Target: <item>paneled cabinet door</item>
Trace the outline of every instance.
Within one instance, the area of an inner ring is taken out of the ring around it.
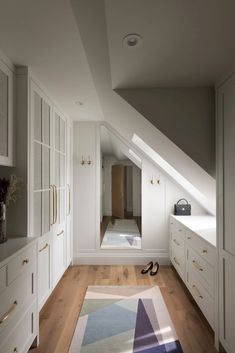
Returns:
[[[33,179],[33,231],[33,236],[42,236],[48,234],[51,230],[54,217],[52,203],[52,199],[53,189],[51,185],[52,175],[52,138],[51,134],[52,118],[52,108],[50,104],[33,85],[31,101],[32,101],[33,127]]]
[[[52,250],[51,243],[50,239],[43,239],[45,240],[39,242],[38,259],[38,298],[39,308],[40,310],[48,297],[50,293],[52,288],[51,277],[51,266]]]
[[[54,167],[55,195],[55,215],[56,213],[55,221],[55,225],[53,239],[53,283],[55,286],[58,281],[63,273],[66,267],[66,241],[67,237],[66,220],[66,121],[59,112],[55,111],[54,118]]]
[[[219,188],[218,197],[219,213],[218,217],[219,247],[219,289],[220,293],[219,298],[219,318],[220,340],[226,351],[229,353],[235,352],[235,337],[234,333],[235,319],[235,307],[234,303],[235,293],[234,275],[235,269],[235,243],[234,230],[235,226],[234,209],[235,187],[235,160],[234,158],[235,144],[235,76],[234,74],[223,86],[219,88],[217,105],[218,111],[218,122],[217,130],[219,135],[217,139],[218,147],[218,158],[219,162],[217,171]]]
[[[66,170],[67,174],[67,204],[66,225],[67,230],[66,239],[66,265],[69,266],[72,260],[72,218],[71,214],[72,210],[72,200],[71,181],[72,159],[72,127],[70,123],[68,123],[67,126],[67,166]]]
[[[13,165],[13,104],[13,72],[0,60],[0,165],[11,166]]]

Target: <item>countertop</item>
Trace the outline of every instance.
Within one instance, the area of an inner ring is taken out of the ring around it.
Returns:
[[[0,244],[0,267],[2,267],[5,263],[7,261],[13,256],[20,252],[22,250],[27,247],[34,242],[36,242],[38,238],[32,237],[22,237],[20,238],[16,238],[8,239],[7,242]]]
[[[173,215],[171,216],[187,228],[197,234],[211,245],[215,247],[216,247],[216,217],[208,215],[201,215],[181,216],[177,216]]]

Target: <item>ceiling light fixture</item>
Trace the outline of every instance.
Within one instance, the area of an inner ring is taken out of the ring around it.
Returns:
[[[142,44],[143,40],[141,36],[138,34],[132,33],[134,34],[129,34],[124,37],[123,40],[123,46],[129,48],[134,48],[138,47]]]

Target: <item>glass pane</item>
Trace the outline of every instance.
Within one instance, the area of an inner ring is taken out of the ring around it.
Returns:
[[[37,141],[42,141],[42,100],[40,96],[35,92],[34,93],[34,139],[39,140]]]
[[[34,189],[37,190],[42,188],[42,146],[38,143],[35,142],[34,145]]]
[[[64,155],[60,155],[60,186],[65,186],[65,157]]]
[[[43,189],[49,189],[50,185],[50,148],[43,146],[42,149],[42,186]]]
[[[65,122],[61,117],[60,119],[60,151],[64,153],[65,153]]]
[[[60,154],[59,152],[55,152],[55,183],[58,188],[60,185]]]
[[[50,145],[50,106],[44,101],[43,100],[42,113],[42,132],[43,134],[42,139],[44,144]]]
[[[5,73],[0,70],[0,155],[3,156],[7,157],[8,155],[8,77]]]
[[[45,234],[49,232],[50,230],[50,191],[44,191],[42,194],[42,234]]]
[[[57,113],[56,115],[55,113],[55,149],[59,150],[60,148],[60,118]]]
[[[35,192],[34,195],[34,236],[41,236],[41,230],[42,208],[42,202],[41,200],[42,196],[41,192]]]

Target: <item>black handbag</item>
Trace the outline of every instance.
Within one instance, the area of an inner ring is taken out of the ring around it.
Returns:
[[[184,216],[182,215],[188,216],[186,215],[191,215],[191,206],[186,199],[183,198],[179,200],[178,201],[174,206],[174,213],[175,215],[179,215]],[[179,203],[182,201],[186,201],[185,202],[184,204]]]

